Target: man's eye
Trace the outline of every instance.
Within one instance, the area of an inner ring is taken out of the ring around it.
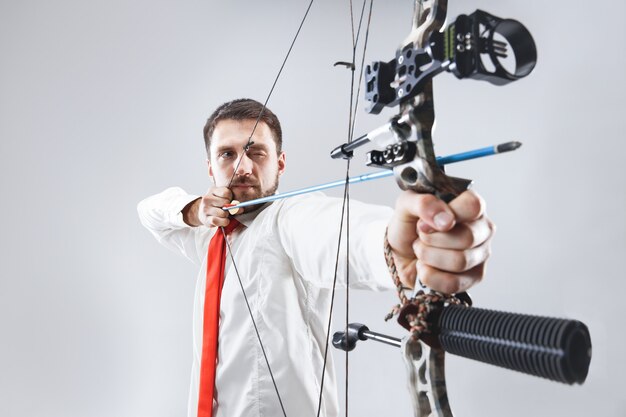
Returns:
[[[222,151],[218,156],[223,159],[229,159],[233,157],[234,156],[234,152],[230,151]]]

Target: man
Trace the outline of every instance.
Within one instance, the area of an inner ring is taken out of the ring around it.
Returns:
[[[283,414],[246,306],[249,304],[287,415],[312,416],[316,414],[335,261],[342,201],[317,193],[282,200],[260,206],[249,207],[234,217],[242,224],[227,238],[234,261],[234,268],[228,258],[219,307],[219,337],[212,412],[214,416],[277,416]],[[233,200],[246,201],[275,193],[286,166],[285,154],[282,150],[282,133],[278,119],[268,108],[254,126],[263,106],[254,100],[242,99],[223,104],[209,118],[204,130],[209,172],[214,185],[202,196],[189,195],[179,188],[171,188],[140,203],[138,207],[141,220],[160,242],[182,253],[201,267],[197,284],[194,311],[194,359],[188,417],[198,417],[198,403],[206,392],[200,392],[199,378],[203,344],[203,318],[207,263],[207,248],[212,237],[234,218],[222,208]],[[494,228],[484,214],[484,203],[475,193],[465,192],[448,205],[431,195],[403,192],[394,209],[351,202],[350,287],[379,290],[393,288],[382,251],[385,228],[403,284],[414,287],[416,274],[425,286],[446,293],[464,291],[482,278]],[[329,417],[339,415],[332,360],[327,365],[321,415]],[[346,255],[339,256],[339,285],[345,285]],[[247,296],[245,301],[237,273]]]

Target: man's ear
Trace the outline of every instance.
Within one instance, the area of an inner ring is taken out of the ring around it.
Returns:
[[[209,177],[213,177],[212,168],[210,161],[210,160],[207,159],[208,173]]]
[[[278,171],[279,175],[282,175],[286,168],[286,155],[284,151],[281,151],[279,156],[278,159]]]

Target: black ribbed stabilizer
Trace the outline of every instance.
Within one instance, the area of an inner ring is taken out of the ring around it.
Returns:
[[[584,323],[578,321],[494,311],[483,309],[454,306],[444,307],[438,322],[439,341],[446,352],[549,379],[570,384],[584,382],[587,375],[591,356],[591,342],[589,332]]]

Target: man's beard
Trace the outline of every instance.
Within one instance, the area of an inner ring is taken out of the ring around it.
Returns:
[[[248,185],[252,188],[252,190],[240,191],[233,191],[234,199],[243,202],[252,200],[268,196],[275,195],[279,182],[278,172],[271,186],[264,190],[262,190],[260,185],[258,182],[250,183],[250,181],[236,176],[231,185],[231,188],[241,184]],[[244,213],[248,213],[253,212],[261,208],[265,204],[263,203],[245,207]]]

